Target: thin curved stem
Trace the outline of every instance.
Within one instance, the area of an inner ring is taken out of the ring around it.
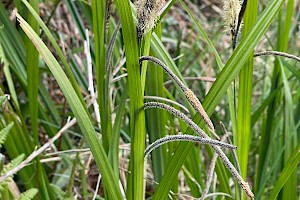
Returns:
[[[238,157],[236,151],[232,151],[233,157],[234,162],[237,170],[239,174],[240,173],[241,175],[241,171],[240,166],[238,161]],[[224,135],[228,133],[226,129],[224,124],[220,121],[219,123],[221,127],[221,129],[224,134]],[[242,192],[240,188],[239,189],[239,199],[242,199]],[[229,143],[229,144],[233,144],[232,140],[229,138],[227,138],[227,139]]]
[[[198,134],[198,136],[205,138],[209,138],[209,136],[190,119],[183,113],[176,109],[171,106],[168,105],[163,103],[157,102],[146,102],[144,105],[144,109],[155,108],[163,109],[166,110],[173,115],[181,119],[194,131]]]
[[[186,107],[181,104],[177,102],[166,98],[155,96],[144,96],[144,99],[148,99],[155,100],[163,101],[169,103],[170,103],[177,106],[181,108],[187,113],[189,113],[189,111]]]
[[[262,52],[256,53],[255,52],[254,57],[265,56],[271,55],[284,57],[287,58],[293,59],[299,62],[300,62],[300,57],[298,57],[294,55],[283,52],[275,51],[264,51],[266,52]]]
[[[193,107],[202,118],[208,126],[211,131],[214,131],[214,126],[212,122],[202,106],[201,102],[199,100],[192,90],[191,90],[186,86],[183,83],[168,67],[168,66],[163,63],[163,62],[156,58],[151,56],[141,56],[139,60],[141,64],[141,62],[147,60],[155,63],[161,67],[162,67],[165,72],[175,81],[184,93],[184,94]]]
[[[139,60],[140,63],[147,60],[152,62],[160,66],[177,84],[182,90],[184,92],[188,90],[189,88],[186,86],[184,84],[175,74],[175,73],[172,72],[167,65],[166,66],[163,62],[156,58],[151,56],[141,56]]]
[[[213,82],[211,83],[215,82],[216,78],[208,77],[183,77],[184,80],[194,80],[208,82]],[[172,80],[169,80],[165,82],[164,85],[165,86],[167,86],[172,83]]]
[[[169,142],[178,141],[187,141],[204,144],[216,145],[222,147],[233,149],[237,149],[237,147],[233,145],[222,142],[217,140],[213,140],[209,138],[203,138],[198,136],[188,135],[170,135],[166,136],[157,140],[147,147],[144,153],[146,158],[152,151],[160,146]]]

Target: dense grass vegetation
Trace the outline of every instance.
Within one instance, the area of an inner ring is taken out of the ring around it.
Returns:
[[[259,0],[246,1],[226,0],[222,2],[215,0],[173,0],[169,1],[141,0],[134,2],[127,0],[58,1],[18,0],[9,0],[0,2],[0,147],[1,151],[0,178],[0,199],[117,199],[282,199],[298,199],[299,195],[300,123],[300,16],[299,1],[289,0]]]

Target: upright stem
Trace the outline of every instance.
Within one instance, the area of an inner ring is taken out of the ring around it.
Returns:
[[[126,196],[128,200],[135,199],[144,199],[144,160],[145,138],[145,117],[143,107],[143,95],[141,81],[139,61],[139,52],[136,27],[132,16],[132,12],[129,0],[115,0],[115,2],[121,21],[123,33],[123,39],[125,47],[126,64],[128,73],[128,83],[130,103],[130,124],[131,146],[131,150],[129,167],[130,173],[127,180],[127,192]]]

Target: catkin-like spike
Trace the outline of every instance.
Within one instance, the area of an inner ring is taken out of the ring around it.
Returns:
[[[224,7],[223,5],[224,13],[223,18],[224,20],[226,29],[225,32],[230,32],[232,37],[233,38],[234,38],[236,31],[237,31],[238,24],[239,13],[241,9],[241,2],[238,0],[224,0]]]
[[[208,138],[203,138],[198,136],[188,135],[168,135],[164,137],[157,140],[147,147],[144,153],[144,157],[147,157],[153,150],[166,143],[174,141],[188,141],[196,143],[207,144],[221,146],[227,148],[233,149],[237,149],[237,147],[233,145],[229,144],[216,140],[215,140]]]
[[[191,103],[195,110],[198,112],[205,122],[214,133],[214,126],[212,122],[202,106],[202,105],[199,100],[193,92],[189,89],[188,88],[185,92],[184,90],[185,95],[190,103]]]
[[[209,138],[209,136],[190,119],[183,113],[173,107],[163,103],[157,102],[148,102],[144,104],[144,109],[153,108],[163,109],[166,110],[173,115],[181,119],[194,131],[201,137],[205,138]]]
[[[165,4],[165,0],[137,0],[134,5],[136,9],[137,21],[138,37],[141,38],[144,33],[150,30],[154,27],[156,23],[158,18],[159,18],[159,14],[161,10]]]
[[[263,56],[269,56],[267,55],[275,56],[279,56],[287,58],[293,59],[299,62],[300,62],[300,57],[294,56],[296,55],[289,54],[285,52],[273,51],[266,51],[264,52],[255,53],[254,56],[254,57]]]

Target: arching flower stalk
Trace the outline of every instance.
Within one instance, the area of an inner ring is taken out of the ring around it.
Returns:
[[[170,70],[168,66],[163,63],[163,62],[156,58],[151,56],[142,56],[139,61],[141,62],[147,60],[157,64],[159,66],[171,77],[180,88],[183,92],[187,99],[193,107],[198,113],[202,118],[208,126],[212,133],[214,133],[214,126],[212,122],[202,106],[201,102],[199,100],[192,90],[191,90]]]
[[[168,136],[160,139],[156,141],[148,147],[145,152],[146,156],[153,150],[157,147],[167,142],[174,141],[192,141],[202,143],[208,143],[213,148],[215,152],[220,158],[223,162],[226,168],[228,169],[238,182],[241,187],[251,199],[254,199],[254,195],[252,192],[248,183],[244,181],[240,174],[227,157],[220,147],[220,146],[224,146],[228,148],[232,148],[234,149],[237,147],[218,141],[212,140],[208,135],[183,113],[172,107],[163,103],[155,102],[148,102],[144,104],[144,109],[155,108],[162,109],[167,111],[173,115],[181,119],[194,131],[199,135],[198,137],[183,135]]]
[[[144,157],[146,157],[155,149],[169,142],[178,141],[186,141],[203,144],[215,145],[231,149],[237,149],[237,147],[233,145],[227,143],[221,142],[223,141],[214,140],[209,138],[205,138],[197,136],[189,135],[178,134],[174,135],[168,135],[164,137],[157,140],[151,144],[147,147],[144,153],[145,154]]]

